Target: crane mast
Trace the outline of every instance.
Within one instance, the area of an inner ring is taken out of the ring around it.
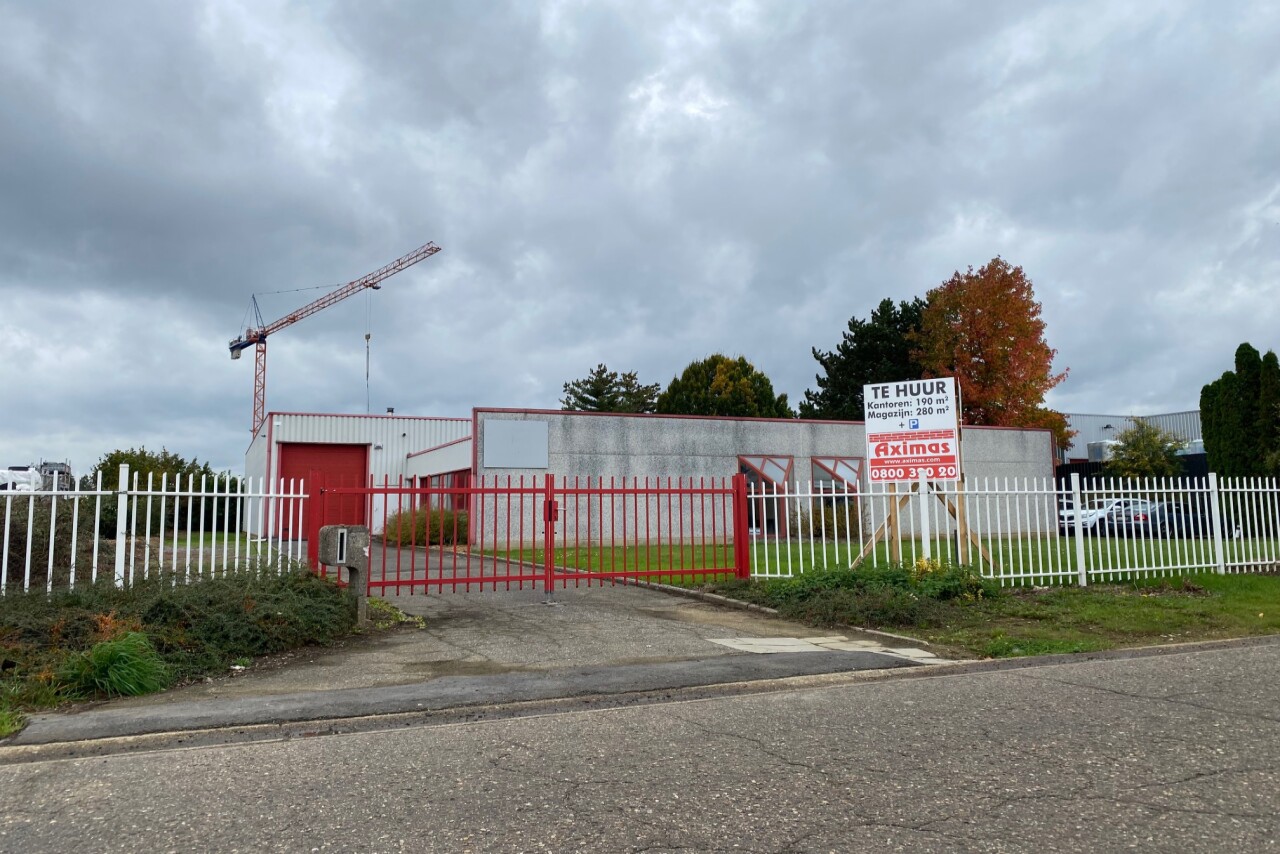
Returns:
[[[243,351],[251,346],[255,348],[255,375],[252,434],[256,435],[265,419],[266,345],[268,336],[366,289],[378,289],[382,281],[441,251],[433,241],[422,246],[377,270],[346,284],[302,307],[264,326],[259,319],[259,326],[247,328],[243,335],[229,342],[231,359],[239,359]]]

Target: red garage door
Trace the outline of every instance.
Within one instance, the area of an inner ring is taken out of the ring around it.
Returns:
[[[324,485],[330,487],[364,487],[368,485],[368,445],[281,443],[280,448],[280,475],[288,483],[291,479],[306,480],[310,492],[312,471],[321,471]],[[325,503],[325,518],[320,525],[340,524],[363,525],[367,522],[364,497],[357,495],[331,496]],[[300,521],[296,516],[280,520],[283,535],[287,538],[305,538],[306,528],[305,508]],[[300,523],[302,527],[293,530]]]

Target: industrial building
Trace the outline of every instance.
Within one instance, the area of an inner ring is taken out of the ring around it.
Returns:
[[[1074,431],[1070,446],[1060,453],[1060,461],[1067,463],[1105,462],[1109,455],[1109,447],[1115,444],[1118,435],[1134,426],[1136,417],[1174,435],[1186,444],[1183,452],[1189,454],[1203,454],[1204,450],[1199,409],[1179,412],[1141,416],[1093,414],[1065,414],[1069,430]]]
[[[743,472],[756,487],[795,482],[823,484],[837,491],[864,491],[865,427],[862,422],[599,413],[493,408],[476,408],[470,419],[371,415],[269,413],[246,453],[245,475],[274,483],[322,479],[326,486],[403,485],[467,486],[480,480],[540,477],[632,480],[727,478]],[[1049,430],[972,427],[962,429],[962,457],[966,478],[1051,478],[1055,452]],[[377,530],[382,520],[365,518],[367,508],[357,500],[326,505],[326,523],[367,524]],[[306,523],[296,516],[278,521],[285,536],[301,536],[293,528]]]

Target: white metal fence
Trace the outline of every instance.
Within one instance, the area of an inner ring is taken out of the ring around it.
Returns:
[[[118,587],[158,575],[176,581],[223,576],[247,569],[278,569],[306,558],[301,541],[285,539],[284,530],[301,530],[306,491],[302,481],[271,483],[231,477],[142,478],[121,465],[115,490],[104,487],[101,471],[92,486],[68,490],[0,491],[0,594],[16,590],[71,588],[109,578]]]
[[[819,483],[767,486],[749,493],[747,511],[753,576],[765,578],[789,577],[816,568],[846,567],[858,562],[912,564],[924,560],[975,565],[983,575],[1010,584],[1088,583],[1139,575],[1174,575],[1195,572],[1280,572],[1280,487],[1275,479],[1220,479],[1212,474],[1204,479],[1070,481],[1060,486],[1051,480],[986,480],[957,484],[874,484],[865,492]],[[100,474],[92,487],[60,491],[0,491],[0,591],[67,588],[108,579],[118,587],[158,575],[175,581],[221,576],[250,568],[279,567],[307,558],[301,533],[307,491],[300,480],[270,484],[237,478],[142,479],[122,465],[115,489],[105,488]],[[1179,507],[1177,514],[1158,515],[1159,507]]]
[[[1061,486],[1048,479],[987,479],[960,484],[873,484],[868,492],[795,483],[752,491],[753,576],[767,578],[790,577],[814,568],[847,567],[856,562],[913,564],[922,560],[973,565],[985,576],[1009,584],[1087,583],[1136,576],[1280,571],[1280,487],[1275,479],[1220,479],[1212,473],[1205,479],[1102,479],[1082,483],[1077,474]]]

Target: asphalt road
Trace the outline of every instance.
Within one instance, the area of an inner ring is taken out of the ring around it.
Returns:
[[[388,851],[1151,851],[1280,851],[1280,643],[948,675],[939,669],[915,668],[921,676],[639,706],[553,712],[524,717],[200,748],[114,754],[0,766],[0,850],[25,852],[173,850]]]

